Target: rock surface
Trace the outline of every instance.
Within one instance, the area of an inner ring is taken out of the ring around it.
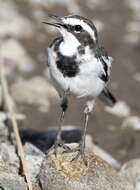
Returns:
[[[106,189],[111,190],[135,190],[139,190],[139,183],[140,175],[139,168],[140,162],[139,160],[135,160],[127,164],[118,172],[113,168],[119,168],[120,166],[118,162],[107,153],[99,147],[93,143],[91,137],[87,135],[86,140],[86,154],[88,165],[86,166],[80,158],[78,160],[71,162],[71,160],[77,152],[71,153],[62,153],[63,149],[59,147],[57,157],[53,154],[52,150],[46,155],[42,152],[46,152],[52,145],[56,136],[56,129],[51,130],[42,132],[25,130],[20,132],[22,140],[24,144],[24,149],[28,168],[30,173],[33,186],[33,190],[54,190],[58,189],[71,190],[102,190]],[[21,164],[14,145],[13,143],[12,145],[9,139],[5,137],[5,141],[0,141],[0,188],[6,190],[27,190],[27,185],[21,173]],[[83,132],[82,130],[73,126],[63,127],[62,137],[66,142],[70,142],[67,144],[71,149],[77,147],[78,143],[71,143],[74,142],[79,142],[82,136]],[[4,118],[1,122],[5,122]],[[3,127],[8,128],[4,124]]]
[[[39,179],[43,190],[56,190],[54,189],[60,190],[62,189],[67,190],[78,190],[76,189],[83,190],[101,190],[105,189],[112,190],[133,190],[133,186],[122,177],[118,176],[117,172],[112,168],[104,161],[94,154],[87,151],[86,154],[88,163],[87,167],[79,157],[78,160],[71,162],[71,159],[74,157],[75,153],[62,153],[63,151],[60,147],[57,155],[57,159],[54,155],[53,152],[49,152],[46,158],[43,162],[41,170]],[[67,145],[71,148],[75,148],[78,144],[69,144]]]
[[[20,14],[17,9],[17,8],[14,3],[9,0],[5,1],[0,1],[0,27],[0,37],[4,37],[9,35],[9,36],[21,38],[19,37],[30,37],[34,32],[34,28],[35,30],[33,23],[28,19]],[[10,13],[10,15],[8,14],[6,13]],[[26,31],[25,29],[26,27]]]
[[[18,175],[9,173],[8,171],[8,173],[4,172],[0,172],[0,189],[3,190],[27,190],[27,186],[23,178]]]
[[[10,73],[15,69],[16,69],[21,72],[31,72],[34,68],[34,62],[33,60],[28,54],[23,46],[18,40],[14,39],[8,39],[4,41],[3,42],[0,46],[0,57],[4,59],[6,64],[9,65],[6,68],[7,74],[8,72]]]
[[[123,165],[120,171],[120,176],[121,176],[125,177],[127,181],[129,181],[132,185],[133,183],[133,189],[136,190],[140,190],[140,159],[134,159],[129,161]]]
[[[43,159],[45,156],[45,154],[33,145],[29,143],[26,143],[24,146],[24,150],[26,155],[26,159],[30,174],[31,174],[32,180],[36,181],[40,171],[41,164],[43,160]]]
[[[12,96],[16,102],[21,103],[31,104],[38,105],[45,108],[47,112],[49,109],[50,105],[50,101],[53,99],[54,102],[57,97],[58,97],[56,90],[42,77],[38,76],[38,77],[31,78],[30,80],[26,80],[16,83],[12,85],[11,92]]]
[[[130,116],[131,111],[129,106],[123,101],[119,101],[112,107],[110,107],[106,106],[105,109],[106,111],[116,116],[121,117],[125,117]]]
[[[122,127],[125,128],[130,128],[137,131],[140,131],[140,117],[136,116],[131,116],[125,119],[124,120],[122,124]]]

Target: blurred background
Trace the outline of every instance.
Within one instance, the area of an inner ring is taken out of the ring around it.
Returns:
[[[140,156],[140,99],[140,11],[140,0],[117,0],[115,1],[109,0],[24,0],[0,0],[0,59],[4,59],[6,67],[6,72],[10,87],[11,94],[16,103],[18,112],[25,114],[26,118],[19,126],[21,128],[32,128],[40,130],[58,126],[59,117],[61,109],[58,96],[56,92],[49,82],[46,76],[47,69],[46,65],[47,61],[46,49],[53,39],[59,36],[56,30],[44,25],[42,21],[50,21],[47,17],[47,11],[57,15],[61,15],[76,14],[84,16],[92,20],[97,28],[99,37],[99,43],[107,49],[109,55],[114,59],[111,79],[109,87],[118,100],[118,104],[112,109],[107,108],[99,101],[97,101],[95,109],[89,121],[88,132],[96,143],[105,150],[111,154],[117,159],[122,162]],[[65,125],[82,126],[84,103],[82,100],[69,99],[69,109],[66,115],[65,121]]]

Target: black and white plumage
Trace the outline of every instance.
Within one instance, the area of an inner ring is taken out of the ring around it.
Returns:
[[[85,120],[84,127],[85,131],[82,140],[80,144],[79,151],[75,159],[76,159],[81,155],[85,162],[84,152],[85,142],[85,135],[88,119],[89,114],[93,109],[95,102],[96,98],[98,97],[102,100],[110,105],[114,104],[116,100],[107,88],[107,84],[109,80],[111,71],[112,57],[108,56],[104,48],[98,45],[98,37],[96,28],[93,23],[89,20],[83,17],[76,15],[65,16],[63,17],[49,14],[50,17],[57,21],[55,23],[51,23],[45,22],[46,24],[51,25],[57,28],[63,37],[55,39],[48,49],[48,66],[49,76],[54,86],[58,92],[60,96],[61,100],[62,111],[61,120],[61,125],[63,120],[65,111],[66,111],[68,102],[67,100],[69,95],[75,96],[77,98],[85,98],[85,108],[84,112],[85,116]],[[61,126],[60,127],[56,142],[56,147],[61,144]]]

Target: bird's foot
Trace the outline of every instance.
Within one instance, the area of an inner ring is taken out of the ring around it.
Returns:
[[[68,153],[77,152],[76,156],[72,158],[71,162],[75,161],[76,160],[77,160],[80,156],[86,166],[88,165],[88,164],[84,151],[83,141],[82,143],[81,141],[78,147],[73,149],[66,150],[62,153]]]
[[[53,150],[53,154],[57,157],[58,151],[58,147],[62,147],[64,149],[63,153],[65,150],[67,152],[71,150],[67,145],[65,145],[64,141],[61,139],[56,139],[53,145],[46,153],[47,154]]]

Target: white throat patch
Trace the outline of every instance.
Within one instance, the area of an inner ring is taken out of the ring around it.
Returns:
[[[77,53],[77,49],[80,44],[76,37],[69,32],[68,33],[65,29],[61,29],[60,31],[64,39],[64,40],[60,45],[60,50],[61,54],[67,56],[71,56]]]

